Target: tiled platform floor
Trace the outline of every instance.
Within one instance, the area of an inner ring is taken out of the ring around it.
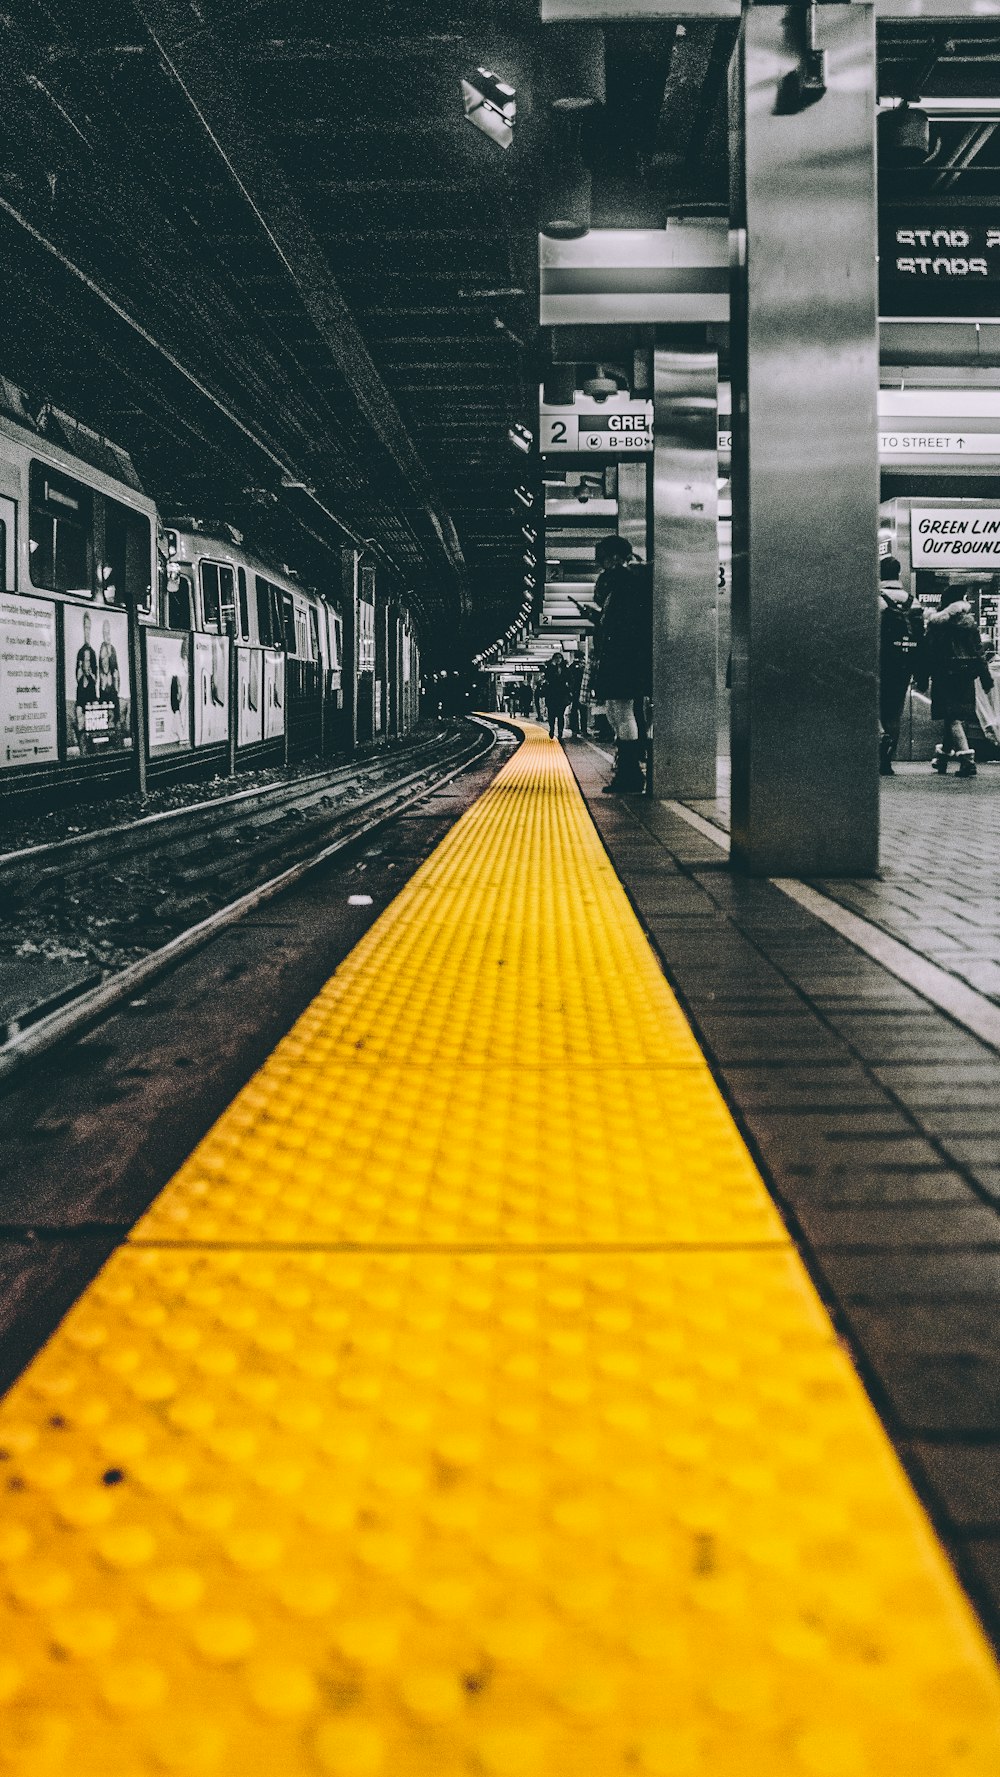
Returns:
[[[900,1451],[996,1637],[1000,1630],[1000,1055],[766,881],[733,878],[720,848],[658,802],[601,797],[609,766],[593,746],[574,744],[567,750],[613,860],[705,1046],[734,1111],[757,1151]],[[906,943],[922,945],[930,931],[942,935],[934,959],[971,983],[999,948],[994,925],[1000,918],[995,865],[1000,772],[984,770],[973,783],[939,782],[917,765],[887,783],[883,802],[886,868],[882,883],[817,884]],[[729,815],[722,802],[691,805],[718,825]]]
[[[953,770],[943,781],[925,763],[896,765],[894,778],[883,780],[881,803],[881,881],[816,881],[824,892],[1000,1004],[1000,764],[980,766],[976,779],[960,781]],[[689,804],[697,812],[728,830],[729,812],[726,776],[720,771],[720,797]]]

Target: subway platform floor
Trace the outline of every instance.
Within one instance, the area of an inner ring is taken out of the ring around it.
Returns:
[[[785,883],[746,880],[728,872],[726,761],[720,761],[720,797],[688,804],[600,796],[611,755],[591,742],[566,749],[614,864],[856,1360],[887,1428],[995,1639],[1000,1640],[1000,847],[1000,768],[986,766],[974,781],[940,780],[924,765],[901,765],[882,787],[882,880]]]
[[[969,1305],[986,1319],[999,1251],[992,1203],[892,1083],[884,1084],[886,1034],[899,1025],[932,1090],[949,1058],[984,1094],[994,1050],[945,1019],[957,1051],[927,1021],[944,1015],[779,888],[735,880],[697,812],[600,797],[604,761],[525,723],[523,743],[408,878],[109,1257],[8,1395],[0,1415],[5,1514],[0,1530],[0,1772],[128,1777],[634,1777],[992,1777],[1000,1760],[1000,1682],[990,1648],[889,1441],[894,1438],[985,1620],[990,1618],[988,1378],[932,1340]]]

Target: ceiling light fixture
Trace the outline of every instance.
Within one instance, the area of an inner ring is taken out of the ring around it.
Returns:
[[[513,139],[513,129],[516,118],[516,90],[489,70],[480,67],[460,82],[465,118],[504,149],[510,148]]]

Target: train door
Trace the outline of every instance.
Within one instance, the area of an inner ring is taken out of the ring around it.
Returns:
[[[6,497],[0,497],[0,591],[13,591],[16,587],[16,504]]]

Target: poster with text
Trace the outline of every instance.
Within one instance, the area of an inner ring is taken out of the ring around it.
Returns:
[[[131,747],[131,692],[126,613],[99,607],[88,609],[67,603],[64,607],[64,673],[67,753],[70,758],[94,756]]]
[[[189,638],[187,633],[150,631],[144,631],[147,675],[147,717],[150,754],[184,750],[191,747],[190,704]]]
[[[242,647],[238,649],[237,664],[238,721],[237,732],[237,744],[242,746],[258,742],[263,738],[262,677],[262,651],[255,647]]]
[[[229,711],[229,641],[227,637],[200,635],[194,636],[194,678],[195,746],[225,742],[228,737]]]
[[[56,617],[53,603],[0,592],[0,768],[58,760]]]
[[[285,657],[283,653],[269,650],[264,653],[264,739],[271,738],[283,734],[285,721],[284,699],[285,683]]]

